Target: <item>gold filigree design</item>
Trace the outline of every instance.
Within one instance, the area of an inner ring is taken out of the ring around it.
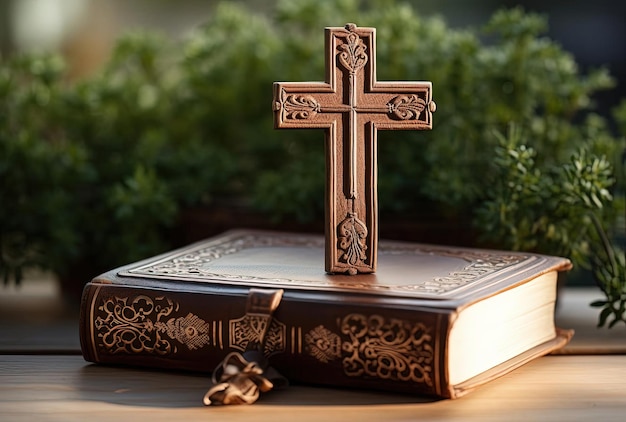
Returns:
[[[209,343],[209,324],[194,314],[189,313],[184,317],[173,318],[165,322],[158,321],[154,323],[155,328],[161,332],[165,332],[170,338],[175,339],[179,342],[185,345],[191,350],[198,349]]]
[[[359,70],[365,66],[368,60],[368,56],[366,52],[366,47],[362,39],[354,32],[350,32],[346,37],[346,43],[338,46],[339,53],[338,56],[339,61],[351,74],[355,74]]]
[[[350,212],[344,220],[338,225],[338,247],[342,252],[340,260],[352,266],[364,265],[364,262],[367,258],[366,252],[367,248],[366,242],[368,233],[366,225],[356,217],[356,213]]]
[[[515,265],[530,258],[529,256],[520,254],[508,253],[496,253],[487,250],[473,249],[450,249],[424,246],[419,249],[419,254],[428,254],[451,257],[467,261],[469,263],[461,270],[452,272],[445,276],[436,277],[419,285],[411,285],[403,286],[406,291],[417,291],[427,293],[443,294],[468,285],[481,278]],[[402,254],[406,253],[405,247],[396,247],[389,245],[390,246],[382,250],[382,254]]]
[[[352,377],[371,377],[389,380],[422,383],[433,386],[434,339],[425,324],[377,315],[366,316],[362,314],[353,313],[343,318],[340,323],[340,335],[322,326],[316,327],[305,336],[306,349],[310,355],[319,361],[325,363],[342,358],[342,363],[345,374]]]
[[[366,376],[384,379],[423,383],[429,386],[433,385],[433,368],[434,354],[433,339],[427,327],[422,323],[416,323],[393,318],[388,319],[378,315],[367,316],[360,314],[350,314],[343,319],[340,327],[341,333],[348,336],[349,340],[343,342],[342,349],[345,355],[342,362],[345,373],[349,376],[360,377]]]
[[[165,260],[156,262],[136,269],[130,270],[128,275],[137,275],[178,276],[214,277],[221,278],[220,274],[214,273],[203,268],[207,264],[221,258],[249,248],[282,246],[297,247],[323,247],[324,239],[316,239],[300,236],[289,236],[279,237],[256,235],[251,234],[232,237],[218,243],[214,243],[198,248],[192,248]],[[236,279],[241,277],[234,275],[228,278]]]
[[[286,342],[286,325],[273,318],[263,315],[255,315],[247,314],[241,318],[230,320],[229,324],[230,328],[229,333],[229,346],[233,349],[244,351],[251,348],[255,344],[264,346],[263,351],[264,355],[267,356],[284,351]],[[267,327],[268,320],[270,323],[269,327]]]
[[[390,100],[387,105],[389,114],[391,114],[401,120],[417,120],[426,107],[426,102],[414,94],[409,95],[403,95],[397,96]]]
[[[309,332],[305,336],[306,349],[308,353],[319,361],[327,363],[341,357],[341,338],[336,334],[326,328],[322,324]]]
[[[111,354],[122,353],[130,354],[145,353],[163,355],[177,352],[177,344],[171,345],[174,340],[192,350],[201,348],[209,344],[209,324],[196,315],[189,313],[185,316],[168,318],[172,313],[178,311],[178,304],[165,297],[158,297],[154,299],[144,295],[140,295],[133,298],[126,297],[122,298],[118,297],[106,299],[98,309],[101,314],[95,320],[95,327],[102,346]]]

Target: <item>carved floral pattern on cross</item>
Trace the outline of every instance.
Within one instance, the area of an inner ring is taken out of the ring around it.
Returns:
[[[392,116],[402,120],[417,119],[424,110],[426,105],[425,101],[415,95],[405,95],[401,96],[398,96],[394,98],[387,104],[389,112]]]
[[[275,104],[275,111],[281,111],[282,116],[281,118],[285,120],[304,120],[315,117],[316,114],[320,112],[320,106],[314,97],[306,95],[286,95],[283,89],[280,96],[280,101]]]
[[[344,254],[338,259],[349,264],[353,267],[363,262],[367,259],[366,252],[367,247],[366,242],[368,231],[364,223],[357,218],[356,213],[350,212],[346,218],[341,222],[338,229],[339,233],[338,238],[339,248]]]
[[[368,61],[368,57],[366,53],[366,47],[362,39],[354,32],[350,32],[346,37],[347,43],[343,44],[338,47],[339,51],[338,57],[341,64],[352,74],[363,68]],[[345,26],[348,31],[353,31],[356,27],[349,24]]]
[[[432,114],[436,108],[432,98],[430,82],[376,82],[375,29],[358,27],[348,23],[344,28],[326,28],[326,82],[297,83],[275,83],[273,104],[275,128],[325,128],[327,164],[326,215],[326,271],[330,273],[370,273],[376,271],[378,234],[377,227],[376,148],[377,130],[408,129],[432,129]]]

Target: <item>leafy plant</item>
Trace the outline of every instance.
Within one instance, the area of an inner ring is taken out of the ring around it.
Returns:
[[[595,256],[592,257],[594,272],[597,282],[605,297],[603,300],[598,300],[591,303],[591,306],[602,308],[599,317],[598,326],[603,326],[608,323],[609,329],[620,322],[626,323],[626,260],[624,250],[613,244],[607,236],[598,220],[592,215],[593,222],[600,240],[601,247]],[[609,323],[610,316],[612,318]]]
[[[64,260],[77,254],[77,234],[72,224],[73,212],[71,191],[75,189],[76,182],[83,174],[86,151],[70,142],[63,136],[59,125],[55,122],[59,106],[60,86],[63,64],[57,57],[47,55],[38,57],[30,56],[19,57],[0,68],[0,271],[6,284],[11,276],[20,279],[23,268],[38,265],[52,266],[58,260]],[[48,248],[56,244],[59,248]]]
[[[533,148],[527,146],[521,130],[512,125],[507,135],[495,133],[501,144],[496,148],[492,166],[494,170],[491,189],[477,211],[476,225],[481,228],[485,240],[512,249],[557,254],[570,257],[576,264],[592,269],[597,283],[607,298],[591,305],[603,307],[598,324],[603,325],[612,314],[611,327],[620,321],[626,323],[624,312],[626,304],[626,268],[624,264],[624,253],[607,233],[607,229],[614,220],[613,196],[610,191],[615,182],[610,164],[605,157],[594,156],[583,148],[575,152],[569,162],[539,167],[536,160],[537,154]]]
[[[219,160],[224,154],[192,134],[193,127],[187,129],[187,135],[177,139],[162,125],[175,115],[169,97],[173,89],[166,68],[169,54],[163,41],[153,34],[131,34],[119,41],[110,61],[100,74],[88,80],[73,84],[64,83],[62,61],[56,56],[20,56],[3,62],[0,72],[0,160],[1,200],[0,244],[2,252],[0,267],[5,282],[12,278],[19,280],[24,267],[43,266],[67,278],[86,265],[89,272],[78,277],[92,276],[112,266],[139,259],[172,247],[167,234],[176,220],[180,207],[201,202],[207,185],[220,183],[231,174],[226,168],[231,160]],[[205,164],[217,160],[211,167]]]
[[[324,79],[323,28],[352,22],[377,28],[378,80],[432,80],[438,108],[432,132],[382,132],[379,136],[379,194],[382,220],[404,215],[415,221],[423,210],[446,221],[467,215],[489,245],[565,255],[584,265],[600,262],[598,279],[622,281],[620,251],[613,241],[622,223],[625,180],[620,159],[625,143],[610,130],[612,121],[593,112],[593,95],[600,90],[611,88],[615,83],[605,69],[582,75],[573,56],[543,34],[547,28],[546,18],[515,8],[497,12],[483,28],[453,29],[438,17],[424,17],[408,4],[393,1],[337,0],[278,0],[271,16],[253,13],[236,3],[221,3],[205,24],[181,41],[172,41],[153,33],[131,33],[120,39],[108,63],[98,74],[79,82],[67,82],[62,59],[53,55],[14,57],[0,61],[0,272],[5,280],[20,277],[23,267],[44,266],[64,276],[87,263],[90,275],[170,248],[182,212],[192,207],[243,207],[283,222],[323,219],[324,163],[322,134],[316,130],[273,131],[270,102],[273,81],[314,81]],[[625,134],[626,108],[623,104],[613,117],[617,127]],[[607,304],[620,311],[616,290],[607,287]],[[612,249],[603,248],[600,233],[606,234]],[[621,285],[607,281],[603,286]]]

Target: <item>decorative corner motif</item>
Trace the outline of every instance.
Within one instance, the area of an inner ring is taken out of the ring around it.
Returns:
[[[344,262],[354,267],[365,265],[367,247],[366,243],[368,232],[366,225],[360,220],[354,212],[349,212],[346,218],[338,225],[338,247],[341,251],[340,261]]]
[[[210,343],[209,328],[210,324],[190,312],[186,316],[166,318],[178,310],[178,304],[165,297],[158,297],[153,299],[143,294],[132,299],[118,297],[107,299],[98,309],[102,314],[95,319],[95,327],[102,346],[111,354],[123,353],[130,354],[145,353],[163,355],[177,352],[177,346],[172,344],[174,341],[185,346],[190,350],[200,349]]]
[[[433,387],[434,340],[426,324],[375,315],[367,316],[355,313],[345,316],[339,326],[341,336],[320,325],[309,332],[305,337],[309,354],[319,361],[324,363],[341,358],[345,375],[352,377],[370,377],[388,380],[422,383]]]
[[[387,103],[388,111],[389,113],[398,119],[403,120],[418,120],[420,115],[424,110],[426,106],[426,102],[414,94],[409,95],[401,95],[395,97]]]
[[[314,118],[321,110],[321,106],[313,96],[309,95],[297,94],[287,95],[284,89],[280,89],[280,98],[274,102],[274,111],[281,111],[281,121],[288,120],[306,120]]]
[[[267,357],[277,353],[284,352],[286,341],[286,325],[273,318],[267,328],[268,318],[262,315],[247,314],[241,318],[230,320],[229,325],[229,344],[230,348],[243,352],[247,350],[251,344],[263,344],[263,354]]]

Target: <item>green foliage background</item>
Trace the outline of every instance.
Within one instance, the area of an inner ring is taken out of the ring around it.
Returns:
[[[171,248],[170,232],[182,210],[195,206],[218,206],[235,203],[283,220],[307,221],[323,218],[324,164],[322,134],[317,131],[273,131],[271,107],[272,81],[321,81],[324,75],[323,28],[352,22],[377,28],[378,80],[432,80],[437,108],[432,132],[384,132],[379,135],[379,195],[382,214],[416,216],[425,211],[446,219],[469,215],[485,244],[569,256],[578,263],[588,262],[593,243],[599,239],[589,220],[591,213],[611,239],[623,226],[624,169],[621,160],[626,122],[626,101],[611,118],[593,113],[593,94],[616,83],[603,68],[583,75],[571,55],[545,36],[546,18],[516,9],[498,11],[482,28],[452,29],[439,17],[422,17],[413,7],[397,1],[283,1],[268,16],[254,13],[234,3],[222,3],[204,25],[184,40],[173,41],[153,33],[132,33],[120,39],[110,60],[98,75],[73,84],[65,81],[63,60],[53,55],[18,56],[0,61],[0,271],[7,281],[29,266],[43,266],[63,275],[85,260],[97,272]]]

